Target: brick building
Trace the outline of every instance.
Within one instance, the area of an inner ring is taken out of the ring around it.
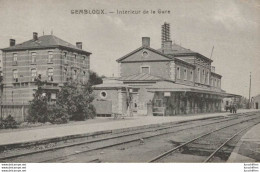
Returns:
[[[87,82],[89,75],[89,63],[90,53],[82,49],[82,42],[77,42],[75,46],[53,35],[44,35],[38,38],[38,34],[35,31],[31,40],[18,44],[16,44],[14,39],[10,39],[10,47],[2,49],[3,69],[3,93],[2,100],[3,114],[11,112],[11,106],[17,106],[27,104],[33,97],[34,90],[37,88],[35,84],[35,78],[40,76],[42,81],[47,81],[43,88],[52,92],[49,99],[52,101],[56,99],[56,91],[70,78],[79,80],[83,82]]]
[[[150,37],[142,37],[142,46],[118,59],[117,61],[119,65],[119,76],[118,80],[122,82],[126,85],[132,87],[131,91],[131,102],[130,106],[134,113],[139,114],[146,114],[151,111],[154,115],[171,115],[191,113],[216,112],[221,111],[221,104],[223,97],[235,96],[227,93],[221,89],[221,75],[215,72],[215,67],[211,66],[212,60],[197,52],[192,51],[174,43],[174,45],[170,39],[170,25],[165,23],[162,27],[162,41],[160,49],[155,49],[150,47]],[[152,110],[149,109],[151,106]]]

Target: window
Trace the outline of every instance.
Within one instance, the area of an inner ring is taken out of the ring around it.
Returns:
[[[101,91],[100,93],[100,97],[103,99],[105,99],[107,96],[107,92],[105,91]]]
[[[68,52],[63,52],[63,56],[62,54],[64,60],[64,64],[68,64],[67,53]]]
[[[52,100],[56,100],[56,93],[51,93],[51,98]]]
[[[193,81],[193,71],[191,69],[190,74],[190,81]]]
[[[180,67],[177,67],[177,78],[180,79]]]
[[[87,72],[83,71],[83,76],[82,78],[83,84],[86,80],[86,73]]]
[[[36,63],[36,54],[37,53],[33,52],[31,54],[31,63]]]
[[[14,71],[13,69],[13,78],[17,83],[18,81],[18,72],[16,68]]]
[[[67,82],[69,79],[68,75],[68,71],[67,68],[64,68],[64,72],[63,70],[64,74],[64,77]]]
[[[143,51],[142,55],[144,58],[148,56],[148,52],[147,51]]]
[[[53,52],[49,51],[51,52],[48,52],[48,63],[54,62],[53,61]]]
[[[198,68],[197,76],[198,80],[198,83],[200,83],[200,68]]]
[[[37,70],[35,69],[31,69],[32,82],[33,81],[36,79],[37,75]]]
[[[74,60],[73,58],[74,63],[76,63],[77,55],[74,55]]]
[[[150,72],[150,67],[146,66],[148,67],[144,66],[146,67],[141,67],[141,73],[144,73],[149,74]]]
[[[220,87],[220,81],[221,80],[217,79],[217,87]]]
[[[184,80],[187,80],[188,76],[187,75],[187,69],[184,69]]]
[[[206,75],[206,82],[205,80],[206,84],[209,84],[209,72],[207,72]]]
[[[82,55],[83,65],[86,65],[86,58],[87,57],[83,56]]]
[[[216,82],[216,78],[214,81],[214,86],[215,88],[217,83]]]
[[[88,71],[90,68],[90,63],[89,56],[86,57],[86,63]]]
[[[73,79],[76,79],[77,75],[77,70],[73,70]]]
[[[64,67],[64,75],[66,76],[68,72],[66,67],[65,69]]]
[[[203,68],[202,75],[203,73],[202,80],[203,85],[205,82],[205,70]]]
[[[13,56],[13,61],[16,62],[17,62],[18,58],[17,60],[17,53],[14,53]]]
[[[66,58],[67,56],[67,52],[63,52],[63,57]]]
[[[48,79],[49,81],[53,81],[53,68],[48,68]]]

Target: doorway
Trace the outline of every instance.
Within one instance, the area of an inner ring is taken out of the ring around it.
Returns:
[[[255,103],[256,109],[258,109],[258,102]]]

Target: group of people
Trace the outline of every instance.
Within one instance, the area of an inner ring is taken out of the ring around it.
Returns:
[[[237,113],[237,105],[236,104],[232,104],[230,107],[230,113]]]

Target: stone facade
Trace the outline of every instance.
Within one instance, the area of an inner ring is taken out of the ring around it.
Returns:
[[[198,53],[193,52],[178,45],[172,45],[172,41],[167,41],[165,46],[162,49],[156,50],[150,47],[150,39],[146,37],[142,39],[142,46],[117,60],[119,67],[120,80],[124,83],[137,89],[136,97],[133,103],[137,103],[135,108],[138,115],[148,114],[148,103],[152,104],[153,115],[172,115],[193,113],[220,112],[221,110],[221,103],[225,93],[221,89],[221,75],[215,73],[211,66],[212,60]]]

